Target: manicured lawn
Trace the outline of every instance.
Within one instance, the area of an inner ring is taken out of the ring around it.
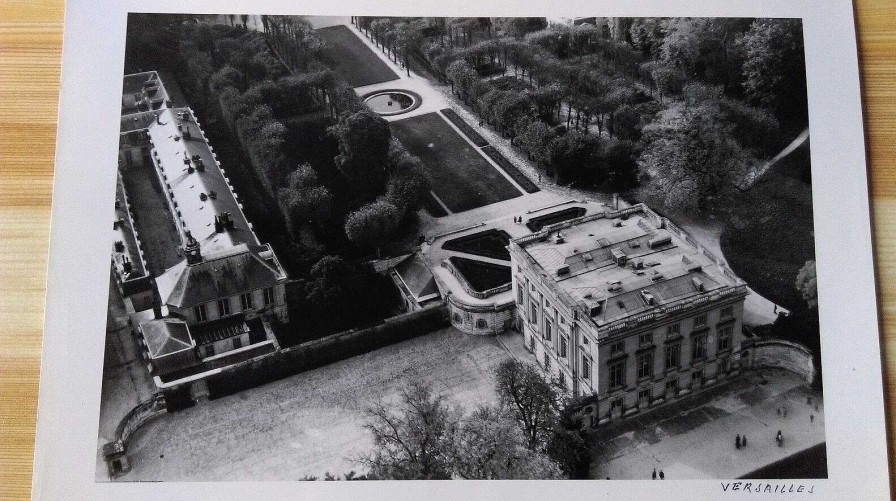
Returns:
[[[752,189],[744,193],[736,200],[729,220],[721,239],[721,248],[733,271],[750,285],[757,293],[792,310],[803,310],[807,305],[794,285],[799,270],[807,261],[815,259],[813,212],[811,186],[798,174],[807,170],[809,165],[809,149],[808,144],[796,150],[772,168],[765,175]]]
[[[347,26],[339,25],[316,30],[317,35],[330,44],[329,57],[330,67],[346,80],[352,87],[360,87],[395,80],[399,78],[392,69],[375,54]]]
[[[516,188],[471,145],[465,140],[437,113],[430,113],[390,123],[393,135],[398,138],[409,152],[419,157],[431,176],[433,191],[452,212],[461,212],[520,196],[522,193]]]

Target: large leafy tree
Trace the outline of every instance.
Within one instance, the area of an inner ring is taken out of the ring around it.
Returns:
[[[806,118],[806,81],[802,26],[800,19],[761,19],[753,22],[749,29],[739,41],[745,53],[745,61],[743,65],[743,85],[746,96],[754,103],[776,110],[783,116],[787,113],[798,113],[800,118]]]
[[[418,382],[411,382],[401,390],[398,405],[388,407],[380,401],[366,410],[369,421],[366,427],[373,437],[375,447],[373,453],[361,459],[375,477],[386,479],[411,479],[426,480],[451,478],[454,458],[454,436],[457,432],[460,412],[450,407],[442,396],[434,394],[428,386]]]
[[[541,165],[545,165],[550,161],[551,155],[551,143],[556,135],[553,129],[544,122],[540,120],[533,120],[526,123],[525,128],[522,129],[516,139],[518,145],[527,151],[530,158]]]
[[[389,148],[391,133],[388,123],[383,118],[368,110],[364,109],[356,112],[343,115],[335,125],[327,130],[338,139],[339,154],[335,159],[337,165],[350,184],[366,191],[373,192],[379,191],[386,179]]]
[[[378,199],[349,214],[346,219],[345,230],[347,236],[355,245],[379,247],[387,242],[399,225],[401,218],[401,211],[390,201],[383,199]]]
[[[287,176],[287,186],[278,189],[278,200],[287,221],[288,230],[294,235],[298,234],[299,229],[306,224],[311,224],[320,227],[331,221],[333,214],[333,198],[329,191],[319,183],[316,173],[309,164],[303,164]]]
[[[740,81],[741,70],[743,63],[743,54],[738,39],[749,28],[750,20],[738,18],[672,18],[665,22],[665,36],[660,54],[664,62],[681,69],[690,76],[702,79],[710,83],[723,85],[727,89],[734,89],[736,83]]]
[[[559,402],[557,393],[553,387],[534,366],[514,359],[510,359],[501,363],[496,370],[496,388],[502,406],[512,416],[523,432],[527,448],[534,450],[542,449],[548,441],[557,422]]]
[[[733,125],[722,117],[717,107],[709,103],[677,103],[657,114],[653,122],[643,129],[646,147],[638,161],[642,177],[646,181],[642,189],[642,194],[655,203],[672,212],[684,209],[706,210],[713,199],[730,194],[732,189],[741,181],[754,160],[749,154],[733,137]]]
[[[390,177],[386,187],[385,198],[399,209],[403,216],[415,212],[422,208],[431,185],[429,177],[420,160],[406,151],[397,140],[393,139],[389,153],[389,161]]]

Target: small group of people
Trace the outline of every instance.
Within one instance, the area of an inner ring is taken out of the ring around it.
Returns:
[[[654,468],[653,471],[652,475],[652,479],[655,480],[658,478],[663,481],[665,477],[665,475],[662,469],[660,469],[658,473],[656,468]]]
[[[517,224],[522,224],[523,222],[523,217],[521,216],[515,216],[514,219],[514,223]]]
[[[747,438],[745,434],[742,437],[740,434],[736,435],[735,444],[735,445],[738,450],[742,447],[746,447],[747,445]]]

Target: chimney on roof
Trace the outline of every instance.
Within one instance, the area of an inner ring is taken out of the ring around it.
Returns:
[[[204,172],[205,170],[204,163],[202,159],[200,158],[194,158],[194,162],[196,167],[197,172]]]
[[[188,229],[185,233],[186,242],[184,246],[184,252],[187,258],[187,264],[196,264],[202,262],[201,250],[198,241],[194,238]]]
[[[186,139],[191,139],[191,131],[188,125],[182,129],[182,131],[183,137]]]
[[[615,261],[618,266],[625,266],[627,262],[628,257],[622,249],[617,247],[612,249],[611,250],[611,254]]]
[[[706,291],[705,290],[705,285],[703,281],[699,278],[695,277],[692,278],[692,283],[697,291],[702,292]]]
[[[216,233],[221,233],[226,230],[230,230],[234,229],[234,223],[229,212],[222,212],[215,215],[215,229]]]
[[[131,273],[132,269],[132,264],[128,257],[126,256],[122,256],[122,267],[124,272],[127,273]]]
[[[123,252],[125,247],[123,241],[119,240],[116,240],[114,244],[114,248],[116,252]]]
[[[642,297],[647,305],[652,306],[656,304],[655,296],[646,290],[641,290],[640,293]]]

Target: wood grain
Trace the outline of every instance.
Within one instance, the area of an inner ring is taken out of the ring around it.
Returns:
[[[29,499],[43,313],[50,206],[62,35],[63,1],[0,0],[0,320],[0,496],[0,500],[22,500]],[[887,403],[890,417],[896,409],[896,4],[891,0],[856,0],[867,138],[870,163],[872,202],[884,342]],[[889,420],[891,458],[895,453],[896,420]]]

